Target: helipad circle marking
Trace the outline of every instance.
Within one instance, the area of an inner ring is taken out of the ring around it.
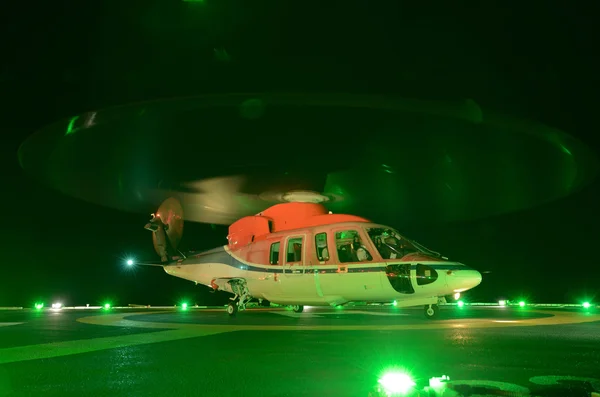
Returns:
[[[137,321],[128,317],[139,315],[148,315],[148,312],[120,313],[103,316],[90,316],[77,319],[77,321],[88,324],[124,327],[180,329],[204,331],[209,329],[220,332],[241,331],[282,331],[286,330],[367,331],[421,330],[468,328],[472,329],[510,327],[555,325],[572,324],[600,321],[600,314],[585,315],[575,312],[545,311],[544,313],[553,315],[549,317],[518,320],[508,323],[492,319],[459,319],[430,321],[416,324],[368,325],[249,325],[172,323],[165,322]],[[171,311],[162,311],[151,314],[160,314],[171,313]]]
[[[12,326],[17,325],[23,324],[23,322],[0,322],[0,327]]]
[[[158,329],[154,332],[88,339],[84,340],[73,340],[0,349],[0,364],[73,355],[110,349],[149,344],[213,335],[225,332],[263,330],[271,331],[284,330],[333,330],[364,331],[434,329],[486,328],[572,324],[600,321],[600,314],[585,314],[574,312],[544,312],[554,316],[538,319],[516,320],[516,323],[498,323],[491,319],[445,320],[415,324],[330,326],[332,325],[288,326],[216,325],[135,321],[124,317],[144,314],[148,316],[148,312],[133,312],[91,316],[77,319],[78,322],[96,325]],[[171,311],[160,311],[152,314],[174,313]],[[14,323],[2,323],[6,324],[17,325]]]

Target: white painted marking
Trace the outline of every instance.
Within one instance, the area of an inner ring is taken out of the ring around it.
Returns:
[[[343,315],[352,314],[360,314],[364,315],[381,316],[407,316],[410,314],[404,313],[384,312],[362,311],[350,310],[346,311],[340,310],[342,311],[329,312],[319,313],[322,314],[345,314]]]
[[[499,323],[517,323],[520,321],[510,320],[494,320],[494,322]]]
[[[283,311],[280,312],[278,311],[274,312],[272,312],[283,316],[285,316],[295,318],[321,318],[321,316],[312,313],[308,313],[304,312],[305,313],[299,313]]]
[[[9,326],[17,325],[22,324],[24,323],[21,322],[7,322],[3,323],[0,323],[0,327]]]

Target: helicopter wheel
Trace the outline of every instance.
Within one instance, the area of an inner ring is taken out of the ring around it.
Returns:
[[[294,305],[293,304],[292,309],[295,313],[299,313],[303,312],[304,306],[302,305]]]
[[[425,305],[424,312],[426,318],[431,319],[432,319],[438,316],[439,312],[438,305],[434,304],[430,304],[432,305]]]
[[[229,302],[227,306],[227,314],[230,316],[235,316],[238,310],[237,303],[238,302]]]

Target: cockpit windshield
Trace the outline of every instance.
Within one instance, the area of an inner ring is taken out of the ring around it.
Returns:
[[[379,252],[383,259],[392,259],[401,258],[409,254],[419,252],[430,255],[439,256],[439,254],[424,247],[417,243],[407,239],[391,228],[378,227],[376,228],[368,228],[367,232],[373,243]]]

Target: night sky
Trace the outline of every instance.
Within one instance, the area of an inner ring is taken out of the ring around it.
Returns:
[[[413,5],[399,6],[346,2],[300,2],[293,8],[285,2],[249,3],[207,0],[203,3],[130,1],[124,2],[18,2],[3,11],[0,71],[2,136],[3,206],[0,306],[30,306],[36,301],[62,300],[66,305],[97,304],[110,299],[114,304],[175,304],[183,299],[200,304],[212,304],[220,299],[203,288],[167,275],[159,268],[124,269],[123,262],[129,256],[148,261],[156,259],[149,233],[143,229],[148,214],[125,213],[72,199],[34,181],[21,170],[16,154],[20,144],[36,130],[50,122],[90,110],[137,101],[211,93],[279,91],[390,94],[426,99],[471,98],[498,111],[543,122],[578,137],[597,151],[600,145],[595,117],[598,106],[598,59],[593,48],[593,14],[583,3],[563,8],[545,3],[543,7],[507,1],[442,8],[413,9]],[[573,302],[600,299],[600,272],[597,257],[600,183],[596,181],[572,196],[525,211],[476,221],[404,226],[393,223],[401,232],[450,257],[486,272],[483,283],[469,294],[474,299],[522,298],[542,302]],[[182,248],[208,249],[226,242],[227,227],[187,223]]]

